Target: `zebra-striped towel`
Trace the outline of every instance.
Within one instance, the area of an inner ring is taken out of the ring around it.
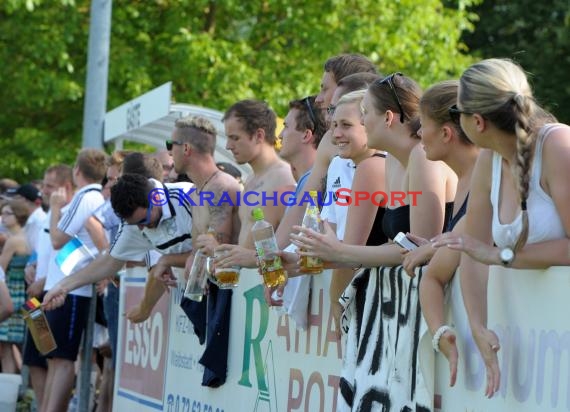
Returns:
[[[337,411],[432,411],[433,388],[427,388],[419,363],[418,350],[421,336],[428,330],[420,310],[418,286],[422,275],[422,268],[417,268],[415,278],[410,278],[401,266],[360,270],[339,300],[345,309],[341,322],[342,329],[346,336],[346,349],[343,363]]]

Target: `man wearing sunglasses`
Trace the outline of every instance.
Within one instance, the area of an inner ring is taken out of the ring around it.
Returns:
[[[219,170],[214,159],[216,140],[216,129],[206,118],[190,116],[177,120],[171,139],[166,141],[166,149],[172,154],[175,173],[188,175],[197,186],[189,195],[193,216],[192,232],[193,250],[186,263],[187,270],[191,267],[195,251],[200,250],[208,256],[213,255],[213,250],[218,243],[237,243],[240,225],[237,215],[237,193],[240,189],[239,183],[230,175]],[[164,291],[161,283],[172,284],[171,272],[154,272],[162,282],[151,280],[147,283],[144,300],[127,314],[131,321],[140,322],[146,319]],[[140,210],[130,221],[135,224],[153,224],[152,204],[145,214]],[[221,195],[228,196],[231,202],[220,202]],[[207,195],[211,202],[201,201],[200,195]]]
[[[149,251],[159,252],[160,259],[152,266],[149,276],[158,277],[157,273],[167,273],[171,276],[171,267],[184,267],[192,247],[192,220],[191,205],[185,194],[192,190],[193,184],[185,182],[163,184],[154,179],[149,179],[139,174],[123,174],[111,189],[111,201],[114,211],[122,220],[122,224],[113,242],[108,254],[101,254],[89,265],[75,274],[67,277],[54,286],[45,296],[43,304],[48,310],[60,306],[68,292],[81,286],[96,282],[109,276],[109,273],[117,273],[127,261],[142,261]]]

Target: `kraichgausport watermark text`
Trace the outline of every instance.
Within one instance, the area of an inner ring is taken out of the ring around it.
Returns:
[[[279,192],[275,191],[271,192],[264,191],[260,192],[254,191],[235,192],[234,196],[228,192],[223,192],[219,194],[210,191],[196,192],[196,188],[192,188],[187,191],[178,188],[177,200],[180,204],[184,203],[194,206],[239,206],[243,205],[250,206],[277,206],[282,205],[288,207],[297,205],[301,206],[314,205],[314,201],[308,192],[302,192],[297,196],[294,191]],[[353,204],[358,207],[361,203],[369,202],[380,207],[397,207],[407,205],[416,206],[418,197],[422,194],[421,191],[393,191],[388,193],[383,191],[370,192],[366,191],[353,191],[348,188],[341,188],[334,191],[323,192],[318,192],[318,206],[329,206],[334,203],[338,206],[349,206]],[[149,191],[149,202],[154,206],[162,206],[167,204],[169,200],[168,191],[162,188],[156,188]]]

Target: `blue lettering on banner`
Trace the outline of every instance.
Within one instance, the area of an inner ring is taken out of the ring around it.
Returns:
[[[224,412],[224,409],[202,402],[198,400],[194,400],[186,396],[178,394],[173,394],[171,393],[167,395],[166,402],[166,412]]]
[[[195,358],[192,354],[184,353],[177,351],[172,350],[170,353],[170,362],[172,366],[178,368],[191,370],[195,369],[199,370],[204,368],[198,363],[199,359]]]

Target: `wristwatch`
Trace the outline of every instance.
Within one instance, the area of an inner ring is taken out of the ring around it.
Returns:
[[[501,249],[499,257],[503,266],[507,267],[511,265],[515,257],[515,253],[514,252],[511,248],[507,247],[502,249]]]

